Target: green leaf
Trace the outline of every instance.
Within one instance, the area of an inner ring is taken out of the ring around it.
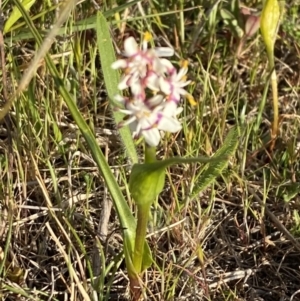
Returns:
[[[133,166],[129,181],[129,190],[137,205],[141,205],[146,204],[153,202],[162,190],[164,185],[165,175],[165,169],[170,166],[180,164],[203,163],[209,163],[213,166],[218,166],[223,162],[227,163],[230,155],[231,155],[230,148],[232,146],[229,141],[230,136],[229,138],[226,138],[224,146],[211,158],[205,157],[184,158],[178,157],[171,158],[164,160],[152,162],[153,163],[136,164]]]
[[[234,20],[236,20],[235,16],[229,11],[226,9],[223,8],[220,10],[220,14],[222,18],[225,23],[225,24],[229,24],[230,23]]]
[[[278,187],[278,192],[277,190],[276,196],[282,199],[283,197],[284,202],[288,203],[289,202],[295,198],[300,192],[300,187],[299,183],[288,183],[290,184],[283,185]]]
[[[3,32],[4,32],[4,34],[8,32],[13,25],[19,20],[22,15],[22,14],[18,7],[16,6],[14,6],[12,11],[10,15],[5,24]],[[20,5],[22,5],[25,11],[29,11],[29,10],[36,0],[22,0],[24,1],[20,1]]]
[[[191,198],[193,198],[210,185],[222,172],[227,165],[230,157],[235,153],[238,143],[238,135],[237,128],[231,129],[226,138],[223,145],[215,154],[212,158],[216,158],[217,160],[209,164],[207,169],[201,174],[197,180],[197,182]]]
[[[104,77],[105,84],[109,99],[111,100],[111,105],[114,118],[116,123],[118,123],[123,119],[124,115],[119,112],[114,111],[115,106],[113,101],[115,96],[121,92],[118,89],[118,84],[120,80],[119,72],[111,68],[112,63],[116,61],[115,52],[112,44],[110,32],[105,17],[99,12],[97,15],[97,26],[96,24],[98,51],[99,49],[102,70]],[[132,135],[128,126],[127,127],[123,127],[119,130],[121,138],[127,152],[127,154],[133,163],[138,163],[138,158]]]
[[[145,242],[143,256],[142,267],[141,271],[143,271],[149,268],[152,264],[153,260],[151,251],[149,246],[147,242]]]
[[[154,202],[156,198],[163,189],[164,185],[165,177],[165,169],[164,165],[160,166],[156,164],[157,162],[153,163],[135,164],[132,169],[129,181],[129,189],[131,194],[137,205],[141,205],[150,203]]]
[[[241,38],[244,34],[244,32],[242,28],[240,27],[238,19],[232,13],[226,9],[221,8],[223,9],[220,10],[220,14],[225,24],[229,26],[232,31],[237,37]]]

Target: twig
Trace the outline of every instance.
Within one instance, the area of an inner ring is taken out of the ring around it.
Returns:
[[[257,270],[249,269],[245,270],[241,270],[230,272],[223,274],[217,282],[212,282],[214,283],[209,284],[209,288],[215,288],[222,284],[232,281],[240,279],[245,278],[244,283],[245,283],[250,276],[254,274]]]
[[[99,226],[98,224],[97,234],[100,238],[101,243],[105,245],[107,241],[108,231],[108,227],[110,215],[111,215],[112,203],[108,195],[108,192],[106,187],[105,189],[102,202],[102,208],[99,220]],[[94,276],[99,276],[101,272],[101,258],[99,248],[97,245],[97,240],[95,240],[95,245],[93,253],[93,270]],[[106,158],[108,154],[108,149],[106,146]]]

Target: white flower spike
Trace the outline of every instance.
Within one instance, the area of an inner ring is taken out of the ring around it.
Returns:
[[[168,57],[174,55],[174,50],[168,47],[148,48],[148,42],[153,38],[150,34],[146,33],[140,47],[132,36],[127,38],[124,43],[123,59],[118,60],[112,64],[112,69],[123,69],[124,73],[118,86],[121,91],[130,87],[131,96],[126,98],[118,94],[115,99],[123,105],[125,109],[118,109],[123,113],[128,116],[119,124],[119,128],[128,124],[135,138],[143,136],[146,142],[150,146],[157,146],[161,138],[161,131],[174,133],[179,131],[182,127],[180,122],[176,117],[183,109],[178,106],[182,96],[186,97],[192,102],[193,98],[184,88],[192,81],[186,80],[187,66],[187,62],[184,62],[178,73],[170,61],[162,57]]]

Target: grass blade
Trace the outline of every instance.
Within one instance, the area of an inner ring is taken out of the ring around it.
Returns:
[[[12,26],[22,17],[22,13],[21,12],[17,6],[14,6],[9,18],[8,19],[5,24],[3,32],[5,33],[9,31]],[[35,0],[26,0],[20,2],[20,6],[21,4],[27,12],[35,2]]]

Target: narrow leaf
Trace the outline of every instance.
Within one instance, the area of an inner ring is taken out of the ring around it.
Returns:
[[[195,190],[193,191],[192,198],[197,195],[211,184],[222,172],[227,165],[230,157],[234,154],[238,144],[238,137],[237,128],[231,129],[226,138],[223,145],[216,153],[212,158],[218,158],[220,159],[209,164],[208,168],[200,175],[195,186]]]
[[[123,119],[124,115],[119,112],[114,111],[114,105],[113,100],[115,96],[120,93],[117,87],[120,80],[119,72],[111,68],[112,63],[116,61],[115,52],[111,41],[111,37],[108,25],[106,20],[104,16],[99,12],[97,15],[97,26],[96,24],[98,51],[99,49],[102,70],[104,77],[105,84],[109,99],[111,100],[111,105],[114,118],[116,123],[118,123]],[[127,152],[127,154],[133,163],[138,163],[138,158],[132,135],[128,126],[127,127],[123,127],[119,130],[121,138]]]
[[[222,18],[225,24],[229,26],[233,33],[237,36],[241,38],[243,36],[244,32],[242,28],[240,27],[239,23],[238,18],[226,9],[221,9],[220,12]]]
[[[223,9],[220,10],[220,14],[225,24],[230,24],[235,20],[236,20],[235,16],[232,13],[226,9],[221,8]]]
[[[22,15],[21,12],[17,6],[14,6],[12,11],[8,19],[5,24],[3,31],[5,33],[7,33],[14,24],[20,19]],[[36,0],[23,0],[25,1],[20,1],[20,5],[22,5],[25,11],[29,11],[29,10]]]
[[[143,271],[147,269],[152,265],[153,259],[151,251],[149,246],[147,242],[145,242],[143,256],[142,267],[141,271]]]

